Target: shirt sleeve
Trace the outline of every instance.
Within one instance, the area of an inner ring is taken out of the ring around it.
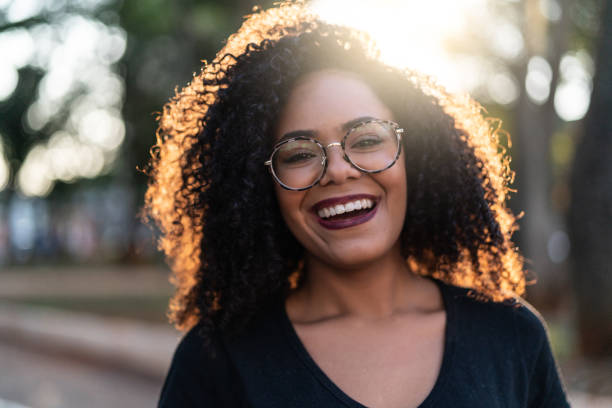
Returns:
[[[194,326],[183,338],[176,349],[160,394],[158,408],[202,408],[227,406],[238,407],[247,406],[240,386],[241,382],[221,342],[217,340],[211,340],[211,344],[205,347],[205,343],[198,331],[198,326]]]
[[[515,319],[519,341],[522,345],[525,362],[529,375],[529,383],[527,400],[529,408],[570,407],[567,398],[565,389],[561,378],[560,371],[553,355],[545,322],[541,316],[531,305],[523,301]]]

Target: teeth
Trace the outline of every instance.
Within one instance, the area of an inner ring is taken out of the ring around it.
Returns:
[[[328,218],[336,215],[373,207],[374,203],[371,199],[362,199],[360,200],[355,200],[355,201],[343,204],[340,204],[321,209],[317,212],[320,218]]]

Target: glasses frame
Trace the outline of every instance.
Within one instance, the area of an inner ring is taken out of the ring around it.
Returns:
[[[264,163],[268,168],[274,179],[283,189],[294,191],[302,191],[310,189],[318,183],[322,179],[326,172],[328,163],[328,157],[327,148],[334,146],[341,146],[343,154],[343,159],[355,168],[363,173],[372,174],[379,173],[388,169],[394,165],[401,154],[402,146],[402,135],[405,131],[397,123],[388,120],[370,119],[356,124],[349,129],[343,137],[341,142],[333,142],[325,146],[317,140],[313,138],[305,136],[299,136],[284,140],[275,145],[269,159]],[[346,141],[349,135],[358,128],[369,123],[377,123],[389,125],[391,126],[397,138],[398,148],[397,152],[392,162],[382,169],[376,170],[369,170],[361,168],[352,161],[346,153],[345,146]],[[300,188],[293,188],[283,183],[276,174],[272,165],[272,161],[275,153],[284,145],[297,140],[307,140],[316,143],[321,149],[323,153],[321,165],[323,166],[322,172],[313,183],[308,186]]]

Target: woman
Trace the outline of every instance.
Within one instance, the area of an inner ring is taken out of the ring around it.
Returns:
[[[178,346],[159,400],[162,407],[336,407],[476,407],[568,407],[541,317],[519,298],[526,286],[521,259],[510,239],[516,220],[504,204],[511,175],[492,123],[483,118],[475,101],[455,99],[426,78],[379,63],[369,38],[358,32],[322,23],[301,4],[287,4],[250,16],[214,60],[165,106],[160,122],[147,198],[147,211],[162,229],[160,245],[171,261],[176,292],[168,314],[177,327],[189,331]]]

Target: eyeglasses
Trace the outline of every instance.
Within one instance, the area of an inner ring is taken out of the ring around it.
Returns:
[[[379,173],[393,166],[399,157],[401,150],[401,136],[404,131],[399,125],[391,121],[372,119],[357,124],[348,130],[341,142],[334,142],[324,146],[318,141],[312,138],[300,136],[284,140],[275,145],[269,160],[264,163],[270,170],[275,180],[285,189],[297,191],[309,189],[319,182],[324,175],[327,168],[328,158],[327,149],[334,146],[340,146],[344,154],[344,160],[360,171],[366,173]]]

